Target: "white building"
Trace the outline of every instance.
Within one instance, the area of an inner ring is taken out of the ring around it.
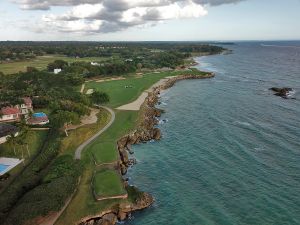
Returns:
[[[63,70],[59,68],[55,69],[54,70],[54,74],[58,74],[59,73]]]
[[[23,103],[19,105],[14,106],[10,106],[4,107],[0,109],[0,122],[11,122],[18,121],[20,120],[22,115],[26,117],[29,113],[33,111],[32,100],[28,97],[24,97],[23,99]]]

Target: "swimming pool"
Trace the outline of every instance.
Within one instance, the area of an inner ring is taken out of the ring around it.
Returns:
[[[9,166],[9,165],[0,164],[0,173],[4,172]]]
[[[34,112],[33,117],[46,117],[46,114],[42,112],[37,112],[39,113],[35,113]]]

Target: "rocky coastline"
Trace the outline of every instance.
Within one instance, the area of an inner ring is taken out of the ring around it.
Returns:
[[[211,78],[215,76],[215,73],[208,73],[204,75],[184,75],[173,77],[168,79],[162,84],[153,88],[146,99],[141,109],[141,118],[139,124],[135,130],[124,136],[117,141],[117,147],[120,155],[119,168],[122,175],[126,174],[129,167],[135,164],[135,160],[129,158],[129,154],[134,154],[131,150],[131,145],[147,142],[151,140],[160,140],[162,135],[160,129],[155,126],[158,124],[158,117],[160,117],[163,112],[155,107],[159,100],[161,91],[165,90],[173,86],[177,82],[181,80],[194,79],[200,79]],[[101,212],[99,215],[95,215],[91,217],[82,218],[80,225],[115,225],[119,221],[126,220],[132,212],[142,210],[152,205],[154,201],[153,197],[149,193],[141,192],[135,187],[128,185],[127,181],[124,181],[127,189],[139,194],[138,195],[133,203],[121,203],[109,210]]]

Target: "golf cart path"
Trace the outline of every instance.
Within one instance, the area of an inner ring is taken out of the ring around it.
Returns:
[[[94,135],[86,141],[83,143],[76,149],[74,158],[80,160],[81,158],[81,154],[84,148],[88,145],[93,141],[105,131],[112,125],[115,119],[115,114],[113,110],[107,107],[103,106],[99,106],[97,107],[103,108],[110,112],[111,116],[111,118],[108,124],[99,131]]]

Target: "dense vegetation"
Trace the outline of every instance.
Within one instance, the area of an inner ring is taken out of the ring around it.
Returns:
[[[20,224],[26,220],[39,216],[45,215],[51,211],[58,211],[62,206],[75,188],[80,174],[78,171],[79,163],[74,161],[72,156],[65,158],[56,158],[59,152],[62,137],[60,130],[66,123],[71,123],[75,124],[80,122],[80,117],[89,113],[93,100],[88,96],[79,93],[78,86],[84,82],[83,78],[71,73],[56,74],[43,71],[32,70],[27,72],[15,74],[10,76],[1,75],[0,104],[2,106],[14,105],[21,102],[22,97],[27,96],[32,97],[34,109],[45,111],[50,116],[51,126],[52,128],[48,136],[46,141],[36,156],[0,195],[0,223],[5,222],[4,218],[7,218],[6,224]],[[22,129],[18,137],[9,139],[9,143],[13,149],[18,145],[22,146],[26,146],[25,140],[28,140],[27,135],[27,129],[23,127],[23,122],[16,125]],[[47,167],[51,164],[49,171]],[[35,210],[32,210],[33,206]]]
[[[7,224],[16,224],[14,225],[22,224],[22,222],[28,220],[33,219],[39,216],[45,216],[51,211],[59,211],[64,205],[67,199],[70,195],[70,193],[73,193],[77,185],[81,167],[79,161],[74,161],[72,156],[68,155],[63,155],[54,160],[53,164],[50,166],[49,170],[42,179],[40,184],[35,188],[26,193],[18,202],[18,205],[14,209],[9,215],[6,221]]]
[[[26,193],[36,187],[43,178],[45,174],[45,169],[49,164],[56,156],[58,152],[59,146],[59,141],[56,134],[55,135],[53,131],[49,136],[43,147],[41,152],[23,171],[18,177],[18,179],[15,179],[10,186],[3,191],[0,196],[0,221],[4,221],[7,215],[16,204],[21,197]]]
[[[5,60],[9,58],[11,60],[17,59],[18,60],[26,58],[30,59],[32,57],[50,54],[60,54],[72,57],[110,57],[116,55],[120,55],[122,59],[134,55],[146,56],[150,52],[169,51],[173,51],[189,53],[196,52],[205,52],[214,54],[220,52],[223,48],[208,43],[194,42],[19,42],[7,41],[5,42],[0,42],[0,60]]]
[[[79,117],[89,113],[89,108],[87,107],[93,103],[89,97],[78,92],[78,86],[84,82],[83,78],[74,74],[55,74],[41,71],[34,71],[32,72],[28,72],[7,76],[2,75],[0,94],[0,107],[8,105],[14,105],[22,102],[22,98],[25,96],[31,97],[33,101],[33,105],[35,109],[46,109],[50,113],[50,117],[53,118],[52,123],[54,127],[59,128],[66,122],[79,123]]]
[[[84,60],[71,63],[62,60],[58,60],[48,65],[47,69],[51,72],[55,69],[59,68],[64,70],[68,73],[73,73],[82,75],[85,77],[117,75],[135,72],[144,69],[153,69],[165,67],[174,68],[184,63],[184,59],[188,58],[195,54],[214,54],[222,52],[224,48],[206,43],[173,42],[169,43],[165,42],[138,42],[134,43],[128,42],[110,42],[106,43],[96,42],[0,42],[0,62],[6,64],[12,61],[30,60],[36,57],[54,55],[62,55],[73,58],[99,57],[98,63],[94,65]],[[34,70],[31,65],[30,71]],[[21,52],[24,55],[20,56]]]

